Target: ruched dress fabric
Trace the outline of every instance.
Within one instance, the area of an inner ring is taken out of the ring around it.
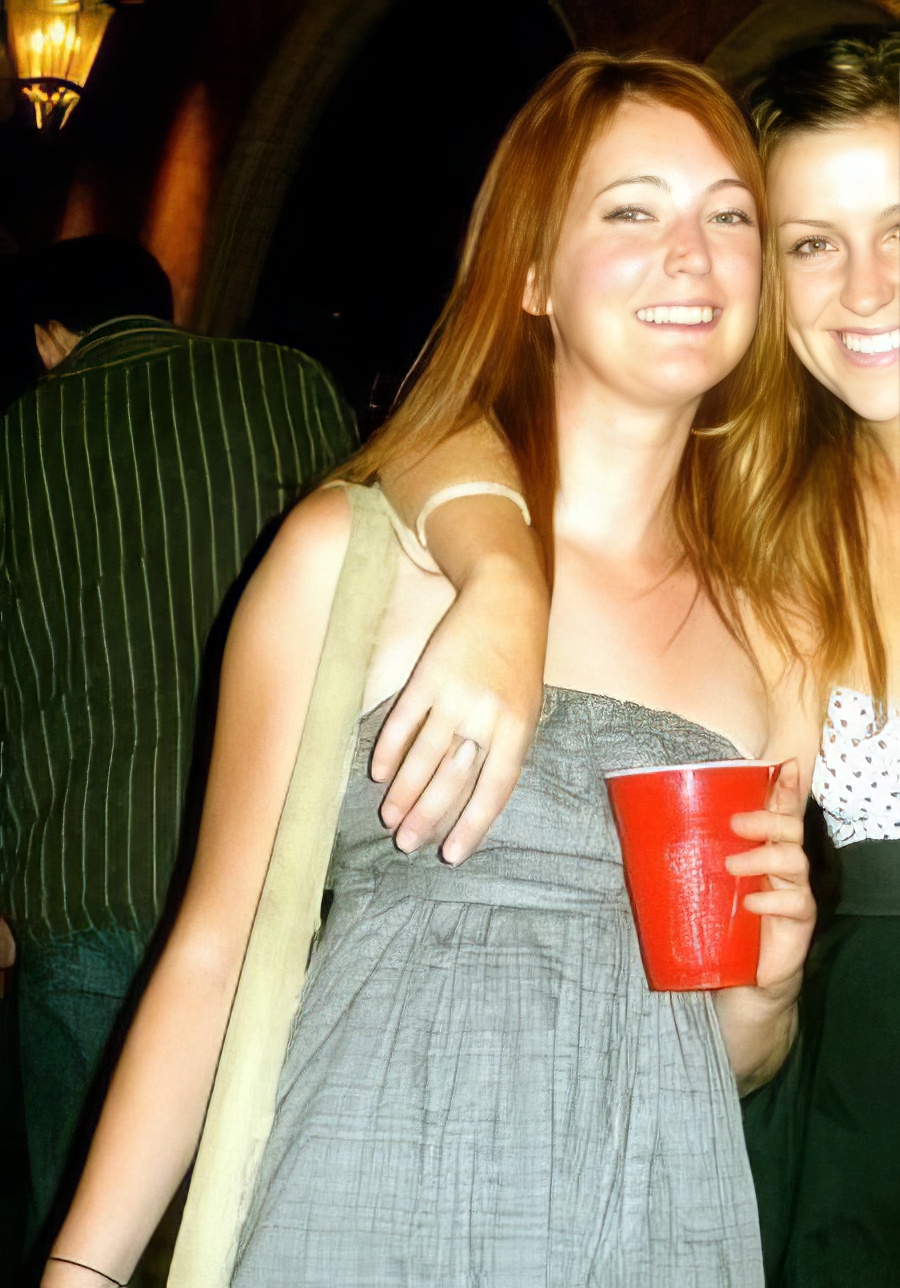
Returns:
[[[300,1011],[283,1066],[275,1124],[266,1148],[232,1283],[237,1288],[407,1288],[583,1288],[759,1288],[763,1278],[756,1203],[743,1141],[737,1093],[708,993],[653,993],[647,988],[602,774],[613,768],[737,758],[727,739],[671,714],[572,690],[547,689],[538,735],[513,797],[477,853],[460,870],[441,865],[432,846],[408,857],[397,851],[376,817],[383,790],[366,772],[386,704],[363,717],[332,859],[333,906],[313,955]]]

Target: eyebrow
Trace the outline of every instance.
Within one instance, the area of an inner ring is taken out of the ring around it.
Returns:
[[[778,224],[782,228],[792,224],[797,224],[825,229],[832,229],[836,226],[832,222],[802,217],[793,216]],[[879,221],[900,213],[900,203],[885,208],[876,215],[876,220]]]
[[[648,184],[670,193],[671,187],[662,177],[654,175],[623,176],[607,185],[598,192],[598,196],[617,187],[638,184]],[[706,189],[706,193],[710,194],[726,187],[738,187],[750,193],[749,186],[738,177],[724,178],[713,183]]]
[[[836,226],[831,222],[823,220],[793,216],[781,222],[778,226],[782,228],[792,224],[796,224],[824,229],[832,229]]]

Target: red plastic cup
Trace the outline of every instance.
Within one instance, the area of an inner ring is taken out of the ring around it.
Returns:
[[[778,767],[764,762],[726,761],[712,763],[614,771],[605,776],[622,849],[625,876],[635,918],[648,983],[653,990],[698,990],[755,984],[760,950],[760,916],[743,908],[743,896],[761,888],[762,877],[736,878],[725,867],[726,856],[754,848],[758,843],[740,839],[729,827],[733,814],[764,808]]]

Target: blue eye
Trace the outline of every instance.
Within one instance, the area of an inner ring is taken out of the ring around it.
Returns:
[[[735,226],[739,224],[752,225],[754,221],[751,218],[748,213],[740,209],[737,208],[719,212],[713,218],[713,222],[723,226]]]

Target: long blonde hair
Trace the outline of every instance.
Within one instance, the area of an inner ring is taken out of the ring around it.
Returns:
[[[484,418],[506,439],[519,471],[549,572],[552,576],[553,508],[558,478],[557,437],[555,418],[553,343],[548,318],[531,316],[521,307],[530,269],[534,271],[536,293],[545,295],[562,222],[587,147],[611,124],[622,102],[632,99],[662,103],[694,117],[748,185],[764,222],[765,202],[762,168],[742,110],[708,72],[676,57],[645,53],[619,57],[595,50],[574,54],[550,74],[510,125],[494,157],[475,204],[456,281],[443,312],[388,421],[340,474],[357,481],[369,481],[396,458],[417,459],[448,435]],[[724,565],[703,563],[713,484],[721,454],[721,444],[695,435],[688,444],[675,491],[675,517],[687,551],[704,585],[714,594],[720,575],[727,584]],[[729,419],[738,407],[755,405],[770,376],[766,346],[756,341],[735,371],[702,401],[697,424],[713,425]]]
[[[761,407],[750,407],[732,422],[722,442],[723,456],[709,538],[718,558],[748,594],[759,617],[787,654],[803,654],[822,690],[843,679],[861,662],[874,698],[878,722],[884,721],[887,695],[887,662],[869,574],[868,540],[862,494],[863,476],[872,463],[872,437],[861,419],[808,372],[787,342],[780,274],[772,272],[773,317],[760,319],[767,347],[780,356],[777,375]],[[761,155],[767,166],[785,140],[802,131],[825,131],[897,114],[900,37],[892,33],[872,43],[840,39],[783,58],[750,92],[750,105],[759,131]],[[765,257],[774,266],[777,250],[770,232]]]

